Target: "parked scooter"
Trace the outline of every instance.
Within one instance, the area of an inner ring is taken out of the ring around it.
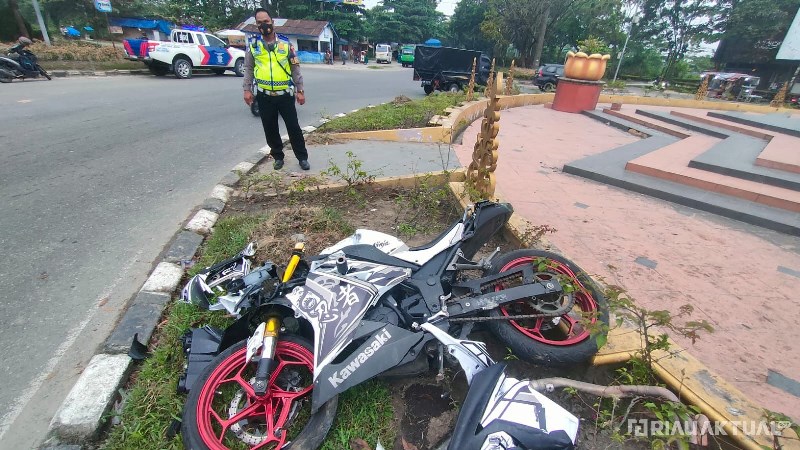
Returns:
[[[33,43],[31,40],[25,37],[20,37],[17,44],[9,49],[7,56],[0,56],[0,82],[5,83],[10,83],[14,79],[37,78],[42,75],[50,81],[52,76],[38,64],[38,60],[35,54],[25,48]]]

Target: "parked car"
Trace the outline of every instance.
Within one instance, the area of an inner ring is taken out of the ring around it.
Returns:
[[[557,86],[559,78],[564,76],[564,65],[558,64],[545,64],[540,67],[537,72],[535,78],[535,82],[541,91],[546,92],[553,92]]]

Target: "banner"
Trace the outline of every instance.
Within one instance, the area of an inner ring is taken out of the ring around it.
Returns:
[[[122,27],[118,26],[109,26],[108,29],[109,33],[114,34],[123,34],[123,31]]]
[[[364,3],[363,0],[343,0],[344,5],[345,4],[354,5],[363,6]]]
[[[112,12],[112,8],[110,0],[94,0],[94,4],[97,11],[107,13]]]

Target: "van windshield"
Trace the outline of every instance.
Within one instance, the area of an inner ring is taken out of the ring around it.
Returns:
[[[378,45],[376,49],[377,51],[381,52],[385,52],[389,51],[389,46],[387,45]]]

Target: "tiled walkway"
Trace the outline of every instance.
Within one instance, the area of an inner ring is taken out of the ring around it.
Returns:
[[[800,238],[771,231],[561,172],[565,164],[635,142],[640,138],[582,115],[557,112],[537,105],[501,111],[500,127],[500,158],[497,169],[498,191],[520,215],[535,224],[549,224],[559,231],[547,237],[551,243],[590,273],[607,283],[620,285],[638,302],[649,309],[667,309],[675,313],[685,303],[695,306],[694,318],[708,320],[715,328],[714,334],[704,335],[695,344],[676,336],[677,342],[761,406],[800,418],[800,398],[766,383],[770,369],[796,381],[800,380],[800,341],[797,337],[800,320]],[[454,149],[462,165],[468,165],[480,124],[477,120],[464,132],[463,143]]]

